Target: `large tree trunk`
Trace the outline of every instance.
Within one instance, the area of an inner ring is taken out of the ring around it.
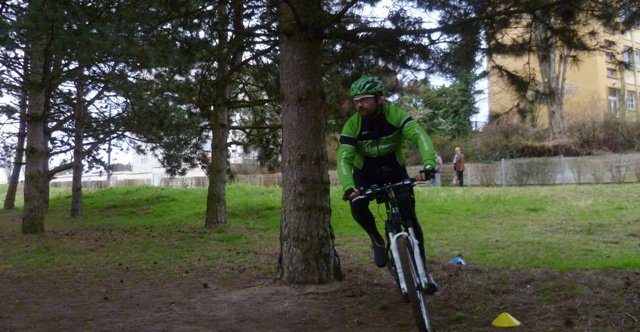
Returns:
[[[30,61],[30,73],[28,77],[28,87],[29,102],[27,116],[27,139],[24,196],[24,208],[22,220],[22,234],[32,234],[44,232],[44,217],[47,207],[47,200],[48,190],[47,181],[46,158],[47,154],[45,137],[44,133],[45,127],[45,87],[44,83],[45,45],[41,39],[31,44]]]
[[[226,177],[227,155],[228,117],[228,111],[226,106],[221,106],[216,108],[211,112],[210,123],[212,128],[211,149],[211,158],[208,169],[209,188],[208,188],[205,227],[211,228],[226,223],[227,218],[226,209]]]
[[[72,188],[71,209],[70,213],[71,217],[78,217],[82,215],[82,178],[83,166],[82,162],[84,158],[83,156],[84,130],[85,117],[86,111],[84,98],[86,86],[84,79],[83,74],[79,74],[79,77],[76,82],[76,101],[74,109],[75,127],[74,139],[73,162]]]
[[[212,92],[214,105],[210,111],[209,122],[211,129],[211,157],[208,167],[208,188],[205,227],[212,228],[226,223],[227,219],[226,206],[226,180],[227,158],[227,142],[229,129],[229,104],[231,96],[231,79],[230,67],[239,61],[242,49],[238,47],[234,51],[229,39],[230,34],[226,30],[231,21],[235,33],[239,34],[242,27],[243,8],[241,0],[234,0],[229,3],[219,5],[218,12],[220,28],[217,32],[218,40],[222,47],[231,51],[227,53],[223,52],[218,54],[217,65],[216,83]],[[231,38],[239,38],[235,34]]]
[[[25,149],[26,131],[26,122],[27,102],[27,94],[26,87],[22,87],[19,109],[20,114],[19,117],[19,129],[17,135],[16,153],[12,169],[4,202],[4,209],[15,209],[15,201],[22,168],[24,161],[23,161]],[[28,77],[28,68],[27,61],[29,61],[27,57],[25,57],[24,70],[24,77]]]
[[[549,30],[546,22],[533,21],[533,35],[536,46],[536,53],[541,77],[542,93],[544,97],[544,102],[547,108],[549,126],[552,139],[564,139],[566,135],[565,131],[564,116],[564,95],[568,62],[568,48],[555,42],[552,34]]]
[[[278,279],[287,284],[325,283],[342,278],[338,257],[334,245],[334,236],[330,221],[329,182],[325,141],[325,118],[320,57],[322,52],[320,34],[321,0],[298,0],[279,3],[281,74],[283,101],[282,123],[283,131],[282,163],[283,183],[282,214],[280,241],[280,255],[278,269]]]
[[[48,49],[45,49],[44,58],[43,75],[43,84],[45,88],[43,115],[43,145],[44,157],[42,161],[45,172],[45,177],[43,182],[45,205],[45,212],[48,211],[50,195],[50,185],[51,181],[57,172],[55,172],[49,169],[49,162],[51,155],[48,147],[48,143],[51,139],[52,132],[50,128],[48,128],[50,114],[52,107],[52,97],[55,89],[51,80],[52,73],[61,73],[63,65],[61,56],[53,56]],[[51,6],[50,2],[45,2],[47,6]],[[47,12],[46,6],[43,12]]]
[[[627,96],[627,91],[626,74],[628,70],[626,62],[620,62],[618,66],[618,70],[620,78],[620,87],[621,85],[620,93],[618,97],[618,107],[616,116],[624,122],[626,119],[627,104],[626,100]],[[633,57],[633,53],[629,56]]]

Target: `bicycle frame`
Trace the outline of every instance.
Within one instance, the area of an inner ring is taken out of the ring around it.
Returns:
[[[387,217],[385,223],[385,231],[387,235],[388,249],[391,255],[390,260],[393,263],[388,265],[390,271],[396,281],[402,295],[407,302],[411,303],[412,310],[420,331],[431,331],[430,320],[424,296],[428,292],[429,284],[429,279],[424,262],[420,254],[419,244],[411,224],[407,225],[401,222],[401,215],[395,194],[394,189],[413,186],[417,182],[411,178],[394,184],[387,184],[380,187],[373,186],[365,190],[353,200],[367,198],[371,199],[376,198],[380,204],[380,198],[384,201],[387,212]]]
[[[389,248],[391,252],[403,295],[407,293],[407,288],[405,280],[404,273],[400,264],[399,255],[397,245],[398,239],[402,237],[406,237],[412,249],[414,258],[417,268],[421,285],[424,290],[427,286],[427,280],[426,271],[424,267],[424,263],[420,255],[418,239],[417,241],[412,227],[406,227],[406,231],[401,231],[400,214],[397,201],[393,189],[402,186],[414,185],[414,181],[410,180],[406,180],[385,189],[389,201],[385,202],[388,213],[386,224],[389,242]]]

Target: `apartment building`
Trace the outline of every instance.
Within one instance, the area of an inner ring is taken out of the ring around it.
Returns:
[[[598,121],[607,116],[612,116],[629,121],[640,121],[640,29],[634,29],[624,34],[617,34],[609,29],[598,27],[593,42],[600,46],[598,51],[578,54],[579,62],[568,67],[565,89],[564,104],[565,124],[569,125],[578,121]],[[519,118],[517,108],[513,108],[521,98],[514,93],[512,88],[495,72],[490,71],[488,93],[490,118],[507,113],[506,118],[515,120]],[[532,71],[538,80],[540,76],[537,70],[537,60],[534,54],[518,57],[495,57],[494,62],[522,74]],[[545,107],[538,107],[530,110],[533,118],[527,120],[541,127],[549,126]],[[514,28],[514,35],[518,32]]]

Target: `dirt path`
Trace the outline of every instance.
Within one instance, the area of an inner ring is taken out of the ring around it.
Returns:
[[[355,269],[343,263],[346,281],[322,286],[281,286],[274,283],[269,276],[253,274],[249,271],[215,271],[203,269],[177,275],[168,275],[117,271],[100,281],[89,275],[0,275],[0,331],[414,331],[413,322],[400,317],[410,317],[410,307],[402,302],[385,270],[369,266]],[[562,273],[550,271],[524,271],[453,266],[440,262],[433,267],[442,290],[430,300],[434,323],[438,331],[492,331],[491,322],[501,311],[507,311],[523,323],[518,331],[596,330],[640,331],[640,271],[587,271]]]

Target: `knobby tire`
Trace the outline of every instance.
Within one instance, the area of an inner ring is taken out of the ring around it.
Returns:
[[[399,238],[397,243],[400,261],[407,289],[407,295],[412,309],[413,315],[416,321],[419,331],[428,332],[432,332],[430,324],[430,320],[426,305],[425,293],[421,290],[420,281],[416,268],[412,259],[413,255],[409,245],[408,240],[404,237]]]

